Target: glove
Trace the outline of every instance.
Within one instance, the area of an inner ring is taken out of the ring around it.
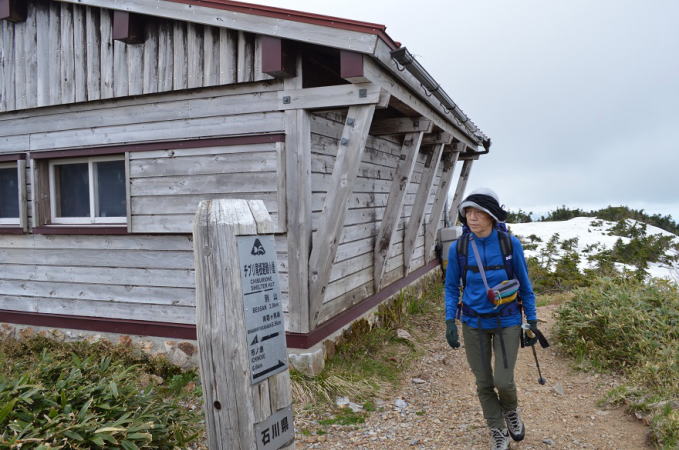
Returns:
[[[534,337],[530,337],[528,332],[525,332],[525,336],[524,345],[527,346],[532,346],[536,344],[538,340],[538,336],[539,332],[537,326],[537,320],[528,320],[527,322]]]
[[[460,347],[457,328],[456,324],[454,319],[446,320],[446,339],[448,343],[451,347],[455,349]]]

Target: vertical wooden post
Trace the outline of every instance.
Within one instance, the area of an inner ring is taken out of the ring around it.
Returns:
[[[200,203],[194,222],[194,246],[196,277],[196,317],[200,362],[200,372],[203,388],[209,449],[279,449],[293,444],[291,397],[282,316],[275,270],[267,258],[276,257],[273,241],[274,224],[261,200],[208,200]]]
[[[309,332],[309,278],[308,274],[312,237],[311,144],[311,136],[310,113],[305,110],[286,110],[285,115],[286,124],[285,163],[286,227],[287,231],[289,288],[288,292],[289,304],[289,330],[303,334]],[[285,78],[284,85],[286,89],[302,89],[302,58],[298,54],[295,68],[296,76],[292,78]]]
[[[449,213],[450,223],[455,224],[458,214],[457,210],[462,200],[470,173],[473,161],[474,160],[469,159],[464,161],[458,181],[457,187],[455,192]]]

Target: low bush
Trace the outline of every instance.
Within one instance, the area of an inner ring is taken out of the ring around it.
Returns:
[[[653,440],[662,448],[675,448],[679,443],[679,377],[679,290],[674,284],[662,280],[640,281],[634,278],[619,278],[597,278],[589,287],[577,289],[572,300],[562,305],[557,313],[556,335],[562,349],[569,355],[600,370],[620,372],[626,378],[627,384],[608,394],[608,400],[613,403],[625,403],[633,410],[648,414]]]
[[[597,210],[586,211],[578,208],[571,209],[564,205],[541,217],[538,221],[560,221],[569,220],[575,217],[595,217],[599,219],[616,222],[627,219],[632,219],[652,225],[670,232],[679,235],[679,223],[675,222],[670,215],[650,214],[646,213],[643,209],[637,210],[624,206],[610,206]],[[593,223],[592,226],[600,226]]]
[[[183,448],[202,434],[200,408],[188,408],[188,403],[199,404],[200,392],[195,386],[198,381],[194,371],[179,375],[179,370],[155,358],[143,357],[130,349],[107,344],[67,343],[53,341],[40,336],[17,341],[10,339],[0,342],[0,448],[62,448],[66,449],[121,448],[127,450],[142,448]],[[162,384],[166,381],[157,374],[172,375],[170,387]],[[109,351],[101,351],[107,345]]]

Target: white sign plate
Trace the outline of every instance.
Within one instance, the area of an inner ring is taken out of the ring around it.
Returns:
[[[283,313],[280,301],[281,296],[277,272],[275,242],[272,234],[262,236],[238,236],[238,248],[245,315],[246,333],[251,369],[251,383],[255,384],[287,368],[287,353],[283,320]]]
[[[279,449],[293,440],[294,436],[292,409],[293,407],[289,406],[274,413],[265,420],[259,423],[255,424],[255,434],[257,442],[257,450]]]

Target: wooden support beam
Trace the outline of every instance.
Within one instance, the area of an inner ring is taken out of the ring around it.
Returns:
[[[144,26],[144,16],[124,11],[115,10],[113,17],[113,31],[112,35],[114,40],[118,40],[127,44],[136,44],[143,43],[145,39]]]
[[[425,262],[429,262],[434,259],[434,251],[439,223],[445,206],[455,165],[461,152],[464,150],[465,144],[457,143],[452,151],[445,154],[442,173],[429,220],[425,226]]]
[[[278,109],[282,110],[297,109],[330,109],[355,105],[365,105],[370,104],[377,105],[384,104],[386,95],[388,102],[388,95],[378,85],[369,84],[351,84],[321,87],[298,89],[286,89],[278,94],[279,102]]]
[[[348,199],[352,191],[365,148],[367,138],[375,109],[375,105],[350,106],[339,144],[336,160],[332,175],[331,189],[326,196],[317,232],[313,242],[309,264],[310,324],[312,330],[317,324],[332,266],[343,229],[346,213]]]
[[[479,158],[479,154],[477,153],[463,153],[459,158],[459,160],[463,161],[472,160],[478,160]]]
[[[52,0],[102,8],[130,11],[140,14],[183,21],[189,20],[194,23],[265,35],[275,34],[281,38],[305,42],[335,48],[342,48],[350,46],[353,51],[372,53],[375,49],[376,43],[382,39],[375,34],[330,27],[323,25],[289,20],[277,14],[273,17],[248,13],[247,11],[235,11],[216,8],[214,4],[227,4],[223,1],[195,1],[190,4],[181,2],[164,0]]]
[[[471,169],[473,160],[469,159],[464,161],[463,166],[461,170],[458,182],[449,213],[450,223],[454,224],[457,220],[458,212],[457,210],[462,200]]]
[[[374,136],[389,135],[414,133],[421,132],[430,133],[433,127],[432,122],[424,118],[405,118],[393,118],[377,120],[373,121],[370,132],[370,134]]]
[[[289,310],[288,321],[289,331],[300,333],[309,333],[309,257],[311,250],[312,228],[311,169],[311,145],[310,114],[304,110],[287,110],[285,114],[286,133],[285,150],[285,187],[287,219],[288,267],[289,276],[288,285]],[[301,88],[302,84],[301,57],[296,60],[296,77],[285,79],[284,84],[286,89]]]
[[[371,82],[379,85],[382,87],[395,98],[399,100],[410,108],[433,122],[438,127],[450,134],[459,141],[463,142],[473,149],[477,148],[478,144],[452,124],[449,119],[436,109],[419,98],[405,87],[402,85],[403,81],[399,81],[390,74],[377,63],[371,59],[365,59],[364,66],[366,76]],[[400,74],[407,73],[406,70]]]
[[[422,88],[422,84],[409,70],[404,70],[391,56],[391,48],[382,40],[378,40],[370,63],[381,67],[381,70],[390,72],[387,76],[393,80],[397,80],[399,87],[408,86],[404,91],[413,93],[417,96],[408,98],[408,94],[401,97],[392,91],[393,95],[426,117],[436,120],[435,124],[443,130],[452,134],[457,139],[475,148],[481,143],[481,138],[472,134],[462,122],[445,106],[433,96],[428,98]],[[422,112],[420,108],[427,108],[432,115]],[[373,78],[369,76],[370,81],[376,82]]]
[[[291,41],[269,36],[262,35],[260,38],[261,46],[261,62],[262,72],[276,78],[281,78],[294,77],[296,74],[296,55]]]
[[[340,50],[340,76],[344,79],[353,83],[364,83],[369,81],[364,72],[364,58],[363,54],[344,50]]]
[[[400,161],[391,183],[389,195],[379,231],[375,241],[374,254],[374,279],[375,293],[380,290],[393,240],[401,215],[407,188],[411,178],[424,132],[406,134],[401,148]]]
[[[26,21],[27,15],[27,0],[0,0],[0,20],[7,20],[15,23],[20,22]]]
[[[409,273],[416,240],[419,229],[424,220],[425,210],[431,189],[436,175],[443,150],[445,146],[444,144],[438,144],[430,155],[425,166],[425,170],[422,176],[406,229],[404,237],[404,276]]]
[[[444,132],[438,132],[432,134],[426,135],[423,140],[423,145],[428,145],[443,144],[448,145],[452,143],[453,136],[448,133]]]

